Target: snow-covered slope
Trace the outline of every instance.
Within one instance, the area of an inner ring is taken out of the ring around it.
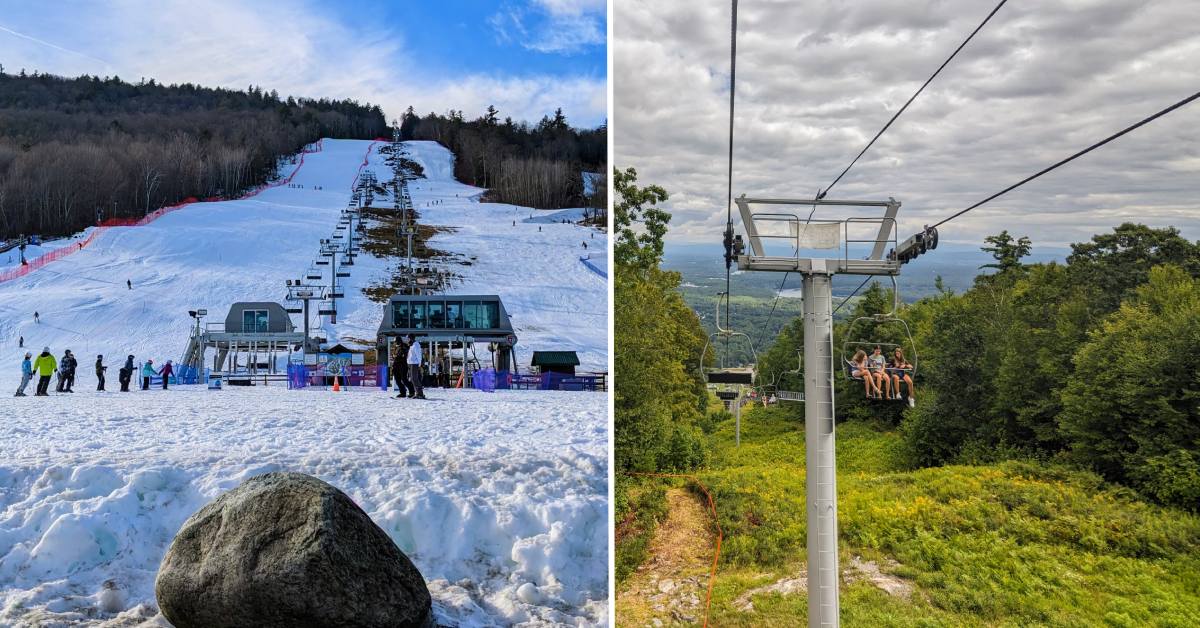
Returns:
[[[292,182],[299,187],[272,187],[251,199],[193,204],[144,226],[111,228],[85,249],[19,279],[0,284],[0,386],[16,388],[22,352],[49,346],[57,357],[69,347],[86,368],[101,353],[114,363],[129,354],[158,363],[181,357],[192,323],[187,311],[206,307],[212,321],[223,321],[230,305],[238,301],[283,301],[285,279],[301,278],[317,254],[319,239],[331,236],[339,213],[349,201],[352,184],[371,143],[351,140],[324,140],[322,151],[308,155]],[[423,223],[455,228],[455,232],[438,235],[431,244],[439,249],[476,258],[470,266],[452,266],[464,276],[463,293],[499,293],[513,319],[519,339],[517,358],[527,364],[533,350],[562,349],[578,351],[585,370],[607,370],[607,292],[605,282],[577,260],[589,250],[606,248],[604,238],[590,229],[554,221],[551,214],[509,205],[476,202],[483,190],[455,182],[452,172],[453,154],[434,142],[412,142],[409,151],[425,168],[426,179],[416,181],[411,192]],[[368,300],[359,289],[385,277],[394,261],[361,255],[344,285],[346,298],[339,306],[339,325],[325,327],[337,337],[374,339],[383,307]],[[367,164],[384,181],[391,175],[376,149]],[[26,349],[16,346],[23,335]]]
[[[0,522],[0,625],[100,624],[117,616],[100,608],[100,590],[111,579],[128,620],[154,615],[153,574],[179,524],[197,508],[252,474],[281,469],[311,473],[345,490],[409,553],[431,584],[437,618],[447,625],[482,626],[518,623],[603,624],[607,610],[607,399],[596,393],[429,391],[430,402],[399,401],[379,391],[289,391],[280,386],[212,391],[194,387],[127,393],[95,393],[91,364],[99,352],[108,359],[110,391],[122,356],[178,360],[187,341],[190,309],[208,308],[211,321],[221,321],[231,302],[246,300],[282,300],[285,279],[302,277],[317,252],[318,240],[330,236],[365,157],[382,181],[390,172],[369,142],[324,140],[322,152],[310,154],[292,182],[244,200],[194,204],[140,227],[111,228],[82,250],[0,287]],[[423,223],[454,228],[431,242],[436,248],[473,258],[471,266],[453,266],[463,277],[462,292],[500,294],[518,329],[518,358],[526,364],[533,349],[577,349],[586,369],[606,368],[606,281],[579,261],[585,249],[606,248],[601,233],[549,219],[550,213],[476,201],[482,191],[453,181],[451,154],[437,144],[415,143],[409,148],[428,176],[411,190]],[[75,395],[11,398],[18,381],[22,334],[27,350],[71,348],[80,358]],[[372,339],[383,311],[357,290],[385,278],[394,262],[362,254],[347,281],[334,337]]]

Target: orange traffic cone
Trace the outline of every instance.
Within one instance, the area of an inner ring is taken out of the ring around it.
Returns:
[[[335,392],[339,392],[340,391],[339,380],[338,376],[335,375],[333,378],[333,389],[331,389]]]

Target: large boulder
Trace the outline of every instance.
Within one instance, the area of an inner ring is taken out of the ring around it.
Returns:
[[[421,573],[393,542],[349,497],[333,486],[305,474],[276,472],[253,477],[201,509],[186,521],[165,556],[156,580],[156,597],[162,613],[176,628],[293,627],[422,627],[431,625],[431,597]]]

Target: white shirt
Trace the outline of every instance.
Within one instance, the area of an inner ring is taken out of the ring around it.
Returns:
[[[407,359],[407,364],[412,365],[420,365],[422,362],[422,352],[420,343],[415,340],[408,350]]]

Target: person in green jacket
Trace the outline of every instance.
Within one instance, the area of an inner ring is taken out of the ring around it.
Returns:
[[[58,364],[47,345],[35,360],[33,367],[39,376],[39,380],[35,396],[48,396],[48,389],[51,377],[55,372]]]
[[[148,390],[150,385],[151,378],[157,374],[152,364],[152,360],[148,359],[144,364],[141,372],[142,376],[142,390]]]

